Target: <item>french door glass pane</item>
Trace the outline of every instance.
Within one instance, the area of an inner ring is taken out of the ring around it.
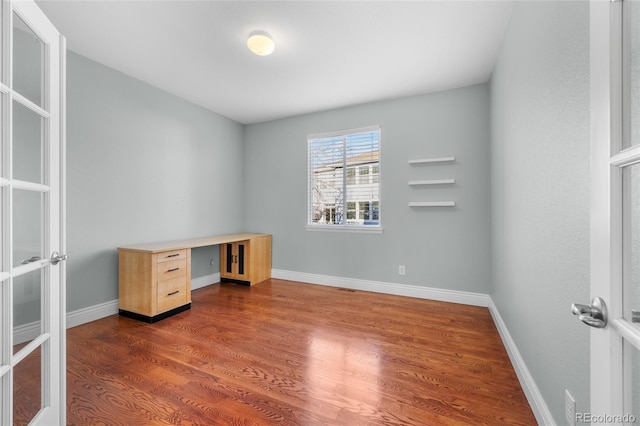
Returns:
[[[33,262],[42,259],[43,255],[42,251],[43,247],[43,215],[44,197],[42,193],[34,191],[20,190],[17,189],[13,191],[13,257],[14,255],[13,266],[15,267]]]
[[[19,103],[14,101],[13,106],[13,178],[16,179],[36,183],[43,183],[43,140],[43,133],[45,121],[40,115]]]
[[[42,408],[41,390],[42,380],[42,346],[32,352],[13,368],[14,378],[13,394],[14,396],[13,421],[14,425],[25,425],[29,423]]]
[[[624,356],[628,358],[625,363],[626,368],[631,369],[623,374],[627,382],[625,385],[625,394],[626,392],[625,401],[624,414],[626,418],[622,420],[627,424],[635,424],[636,422],[640,422],[640,350],[639,350],[629,343],[625,341],[624,346],[625,349]]]
[[[13,326],[14,342],[13,353],[16,353],[28,343],[40,335],[42,331],[41,314],[42,316],[42,274],[40,269],[13,278]]]
[[[4,119],[0,119],[0,177],[9,179],[8,170],[5,166],[3,159],[5,155],[5,150],[4,148],[5,142],[2,138],[4,133],[3,129],[6,124]],[[9,95],[5,93],[0,93],[0,117],[4,117],[4,110],[5,100]],[[1,4],[0,7],[1,10]]]
[[[625,13],[628,17],[624,20],[630,26],[626,30],[628,44],[625,48],[627,54],[629,58],[628,65],[628,69],[624,69],[628,74],[626,80],[628,86],[623,89],[629,97],[629,104],[628,111],[625,117],[628,121],[627,126],[629,133],[624,142],[625,148],[640,143],[640,4],[636,1],[629,1],[624,3],[625,7]]]
[[[0,4],[0,46],[4,46],[4,33],[3,29],[4,25],[4,11],[1,2]],[[4,57],[5,55],[0,54],[0,81],[6,85],[8,86],[8,82],[6,80],[5,82],[4,67],[3,65],[4,61]]]
[[[624,294],[625,318],[640,328],[640,163],[627,167],[623,170],[624,175],[625,195],[624,200],[625,230],[624,235],[627,239],[625,246],[628,251],[625,255],[625,271]]]
[[[45,50],[44,43],[40,39],[15,12],[13,18],[13,45],[14,49],[13,72],[13,89],[39,106],[44,107],[44,99],[43,94],[44,90],[43,75],[45,59],[44,56]]]

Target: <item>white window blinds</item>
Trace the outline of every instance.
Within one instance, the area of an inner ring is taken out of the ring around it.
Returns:
[[[320,226],[380,227],[380,128],[375,127],[308,136],[308,177],[309,181],[308,224]]]

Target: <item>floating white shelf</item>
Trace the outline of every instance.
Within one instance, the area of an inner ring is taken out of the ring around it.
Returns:
[[[411,207],[452,207],[456,205],[456,203],[452,201],[440,201],[436,202],[409,202],[408,206]]]
[[[443,157],[441,158],[434,158],[424,159],[410,160],[408,161],[409,165],[429,164],[432,163],[450,162],[455,161],[455,157]]]
[[[447,184],[451,184],[455,183],[455,179],[442,179],[440,180],[413,180],[408,182],[409,185],[430,185]]]

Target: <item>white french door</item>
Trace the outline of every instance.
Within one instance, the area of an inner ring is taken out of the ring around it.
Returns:
[[[64,252],[64,160],[64,103],[65,53],[64,40],[32,0],[2,0],[0,15],[1,32],[0,85],[1,144],[0,155],[0,231],[2,235],[0,285],[0,425],[61,425],[66,423],[65,288],[64,256],[57,255]]]
[[[605,328],[592,328],[591,335],[591,421],[602,423],[631,425],[640,423],[640,0],[611,1],[591,1],[590,62],[591,84],[591,296],[602,298],[606,305],[608,320]]]

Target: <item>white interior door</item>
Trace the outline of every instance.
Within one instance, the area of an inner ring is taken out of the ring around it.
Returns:
[[[618,1],[591,1],[591,120],[592,124],[591,157],[592,180],[591,185],[591,296],[602,298],[606,304],[608,321],[604,328],[593,328],[591,332],[591,402],[590,413],[578,413],[584,416],[580,420],[611,424],[637,424],[640,420],[640,3],[636,0]],[[593,416],[589,419],[584,418],[585,414]]]
[[[60,263],[53,252],[64,252],[63,197],[64,179],[62,155],[64,144],[64,40],[32,0],[2,1],[1,20],[2,55],[0,60],[1,134],[2,143],[0,169],[0,231],[2,235],[1,257],[0,330],[1,351],[0,358],[0,425],[30,424],[61,425],[66,423],[66,387],[64,262]]]

